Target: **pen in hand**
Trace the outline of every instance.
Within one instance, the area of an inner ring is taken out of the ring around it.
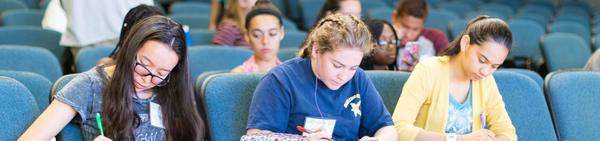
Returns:
[[[487,129],[486,120],[485,114],[483,111],[480,115],[481,124],[481,128],[483,129]]]
[[[101,135],[104,136],[104,134],[103,130],[101,117],[99,113],[96,113],[96,119],[98,127],[99,130]]]
[[[312,131],[301,126],[296,126],[296,129],[301,132],[303,133],[312,134],[320,134],[318,133],[322,131],[322,128],[319,128],[313,131]],[[321,138],[317,138],[323,140],[332,141],[332,139],[325,137],[319,137]]]

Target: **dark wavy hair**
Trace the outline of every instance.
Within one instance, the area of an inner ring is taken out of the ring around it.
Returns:
[[[119,40],[116,46],[113,50],[109,57],[114,58],[117,53],[121,47],[125,38],[125,37],[130,30],[133,25],[144,18],[156,15],[160,15],[165,16],[166,14],[160,8],[143,4],[141,4],[129,10],[125,17],[123,21],[119,38]]]
[[[501,44],[511,50],[512,42],[512,33],[510,29],[507,24],[503,21],[497,18],[491,18],[488,16],[478,16],[470,21],[463,32],[458,36],[453,41],[449,43],[448,48],[441,54],[447,56],[453,56],[457,55],[460,51],[460,41],[463,35],[467,35],[471,38],[469,44],[482,45],[484,42],[491,41]]]
[[[314,29],[309,33],[303,43],[302,50],[301,48],[297,56],[304,58],[310,58],[315,43],[320,55],[321,54],[332,51],[339,48],[354,48],[359,49],[366,55],[370,54],[374,47],[369,30],[362,20],[354,16],[339,14],[335,14],[329,15],[322,19],[316,24]]]
[[[198,112],[191,84],[187,53],[184,32],[181,25],[164,16],[151,16],[140,21],[134,25],[128,33],[123,43],[123,48],[115,55],[116,65],[113,76],[107,83],[102,98],[102,113],[103,118],[102,122],[106,127],[106,136],[115,140],[135,140],[134,129],[138,127],[140,123],[140,119],[134,111],[132,105],[135,92],[133,84],[135,61],[136,55],[145,42],[152,40],[167,44],[178,55],[179,59],[177,64],[168,75],[167,79],[168,83],[162,87],[154,86],[153,91],[156,95],[157,102],[161,105],[162,115],[166,133],[166,140],[172,141],[187,140],[195,141],[204,139],[204,123]]]

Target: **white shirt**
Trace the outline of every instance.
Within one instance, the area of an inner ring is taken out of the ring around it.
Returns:
[[[121,29],[121,25],[125,16],[130,9],[141,4],[153,5],[153,0],[61,0],[62,4],[67,20],[66,29],[61,38],[60,44],[63,46],[80,47],[92,45],[96,43],[117,39],[119,37]]]
[[[64,33],[66,29],[67,21],[65,13],[61,6],[60,0],[50,0],[50,1],[44,13],[44,16],[42,20],[42,25],[43,29],[48,29],[57,31],[61,33]]]

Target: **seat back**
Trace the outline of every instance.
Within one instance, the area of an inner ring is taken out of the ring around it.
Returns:
[[[482,9],[493,11],[500,13],[503,13],[510,16],[511,14],[512,16],[515,12],[514,11],[509,5],[496,3],[490,3],[483,5],[480,8],[480,9],[484,10]]]
[[[365,0],[361,1],[360,0],[360,4],[362,13],[360,14],[365,15],[368,13],[366,12],[374,9],[387,8],[389,8],[388,7],[384,1],[380,0],[368,0],[364,1]]]
[[[189,29],[208,29],[210,22],[210,16],[201,14],[174,14],[169,16],[175,21],[183,25],[187,25],[191,28]]]
[[[233,47],[190,47],[188,50],[188,55],[191,72],[191,79],[194,79],[204,72],[208,71],[217,70],[230,70],[240,65],[251,56],[252,56],[253,52],[245,48]]]
[[[200,2],[186,1],[181,1],[173,3],[170,7],[170,13],[173,14],[198,14],[210,16],[209,14],[211,13],[211,5],[207,3]]]
[[[555,22],[573,22],[577,23],[581,25],[587,29],[591,29],[591,20],[589,17],[581,15],[577,15],[574,13],[563,13],[565,14],[560,14],[555,17]]]
[[[450,11],[454,13],[460,17],[464,17],[466,14],[475,10],[471,5],[467,4],[464,3],[466,2],[456,1],[451,1],[453,2],[448,2],[440,4],[440,8],[438,9],[444,9]]]
[[[451,12],[446,10],[430,10],[425,23],[425,26],[428,27],[436,28],[444,32],[444,33],[448,33],[448,28],[450,21],[457,20],[461,19],[458,16]]]
[[[468,23],[467,22],[467,21],[460,19],[462,20],[455,20],[450,22],[449,25],[450,35],[449,33],[450,38],[448,38],[452,40],[458,37],[465,29]]]
[[[2,13],[2,21],[4,26],[32,26],[41,27],[42,20],[44,15],[44,12],[40,10],[19,9],[18,9],[14,9],[16,10],[9,10]]]
[[[513,60],[519,58],[523,58],[530,59],[534,62],[542,62],[543,57],[540,48],[540,42],[541,36],[545,34],[545,29],[534,21],[522,19],[515,20],[509,20],[508,24],[512,32],[513,38],[513,47],[510,52],[509,59]]]
[[[600,94],[600,72],[568,71],[559,71],[551,73],[547,76],[545,85],[546,93],[550,105],[554,120],[554,123],[559,135],[560,140],[595,140],[600,138],[600,135],[595,132],[600,130],[600,115],[596,113],[600,113]]]
[[[591,50],[582,38],[574,34],[568,33],[551,33],[542,37],[542,52],[546,61],[549,72],[555,71],[560,69],[577,68],[583,68],[588,59],[591,55]]]
[[[546,18],[550,18],[554,16],[554,13],[553,8],[547,6],[536,4],[528,4],[526,5],[520,9],[520,13],[536,13],[541,15]]]
[[[301,13],[304,26],[305,29],[311,29],[316,22],[318,22],[316,18],[319,16],[320,9],[321,9],[325,2],[322,0],[299,0],[302,14]]]
[[[563,5],[558,9],[557,13],[558,15],[565,14],[578,15],[586,17],[591,17],[590,13],[587,9],[587,8],[579,6],[569,6]]]
[[[516,129],[518,140],[529,140],[533,141],[537,140],[556,141],[557,137],[552,123],[552,119],[542,90],[536,82],[528,76],[525,75],[518,72],[510,71],[498,71],[493,74],[506,108],[512,122]]]
[[[16,9],[28,9],[27,5],[22,1],[16,0],[2,0],[4,1],[0,1],[0,13],[4,12],[5,11]]]
[[[308,34],[306,32],[302,31],[285,31],[285,35],[283,39],[281,40],[280,45],[281,48],[300,48]]]
[[[203,29],[193,29],[195,30],[190,30],[190,34],[192,43],[192,45],[212,45],[213,39],[215,33],[209,30]]]
[[[0,76],[3,76],[12,78],[18,81],[28,88],[28,89],[32,95],[35,99],[39,109],[41,110],[46,109],[49,103],[48,98],[48,94],[50,91],[52,83],[45,77],[35,73],[30,72],[16,71],[4,70],[0,70]]]
[[[36,47],[27,46],[9,45],[0,45],[0,69],[8,70],[23,71],[31,72],[39,74],[47,78],[51,82],[62,76],[62,72],[61,67],[58,61],[55,56],[51,54],[48,50],[42,48]]]
[[[592,10],[590,6],[587,2],[583,1],[562,1],[560,2],[561,8],[561,9],[565,7],[573,7],[578,9],[582,9],[581,10],[586,12],[586,13],[591,11]]]
[[[284,19],[283,17],[282,22],[284,26],[285,31],[298,31],[298,27],[297,27],[296,23],[295,23],[289,19],[285,18]]]
[[[105,57],[109,57],[110,53],[114,50],[114,47],[89,47],[85,48],[82,48],[78,53],[75,58],[75,63],[77,72],[83,72],[88,70],[96,66],[97,62],[101,59]]]
[[[510,15],[509,15],[505,13],[499,13],[501,12],[486,9],[482,9],[478,11],[469,12],[465,17],[465,19],[473,19],[479,16],[485,15],[489,16],[493,18],[497,18],[505,21],[509,19]]]
[[[4,113],[0,118],[0,122],[3,126],[2,128],[3,132],[0,132],[0,137],[4,140],[17,140],[20,135],[30,126],[39,114],[39,110],[37,105],[35,99],[24,85],[18,81],[14,79],[0,76],[0,109]]]
[[[4,27],[0,28],[0,44],[17,45],[24,45],[31,46],[40,47],[44,48],[48,50],[57,58],[62,58],[63,53],[65,48],[59,45],[60,40],[62,35],[58,32],[53,30],[46,29],[42,29],[42,27],[20,26],[13,26],[11,27]]]
[[[393,11],[393,9],[389,8],[377,8],[379,9],[374,9],[367,11],[367,16],[372,19],[376,19],[383,20],[387,21],[391,23],[392,22],[391,19]]]
[[[405,72],[393,71],[365,71],[366,74],[374,85],[377,90],[382,98],[383,101],[388,111],[392,114],[397,104],[399,98],[402,92],[402,88],[404,87],[404,83],[408,80],[410,73]]]
[[[285,61],[296,57],[299,50],[295,48],[282,48],[278,51],[277,55],[280,60],[280,61],[285,62]]]
[[[575,35],[579,36],[583,39],[585,44],[588,46],[591,44],[591,29],[588,27],[586,27],[580,23],[579,23],[572,21],[556,21],[551,25],[550,30],[551,33],[571,33]]]
[[[512,68],[508,68],[506,69],[500,69],[496,71],[500,72],[505,71],[509,72],[513,72],[525,75],[529,77],[530,79],[534,80],[534,81],[539,87],[543,92],[544,79],[536,72],[531,70],[525,69]]]
[[[212,140],[239,140],[241,136],[246,133],[247,116],[249,115],[249,108],[252,100],[252,96],[255,88],[258,84],[260,80],[265,74],[263,73],[227,73],[223,74],[218,74],[210,76],[203,85],[196,84],[195,90],[204,89],[200,97],[200,102],[205,104],[207,119],[206,119]]]
[[[538,13],[521,13],[519,14],[514,16],[512,19],[516,19],[529,20],[534,21],[540,26],[544,28],[544,31],[546,31],[546,28],[548,24],[550,21],[550,17],[544,17],[542,14]]]

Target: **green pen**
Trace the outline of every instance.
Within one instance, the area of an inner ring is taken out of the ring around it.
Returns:
[[[96,119],[99,130],[101,135],[104,136],[104,134],[103,130],[101,117],[99,113],[96,113]]]

